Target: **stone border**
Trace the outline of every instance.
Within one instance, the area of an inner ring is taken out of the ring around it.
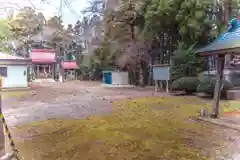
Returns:
[[[30,91],[31,89],[31,87],[27,86],[29,87],[16,87],[8,88],[4,88],[3,87],[2,92],[6,92],[19,91]]]
[[[118,85],[110,84],[101,84],[101,86],[106,87],[119,88],[135,88],[135,86],[133,85],[126,85],[116,84]]]
[[[15,156],[14,152],[10,152],[12,153],[6,153],[3,157],[2,156],[0,160],[12,160],[16,159]]]
[[[211,123],[217,125],[228,128],[233,129],[239,131],[240,131],[240,125],[233,124],[227,123],[220,119],[215,119],[209,118],[199,117],[198,120],[199,120]]]

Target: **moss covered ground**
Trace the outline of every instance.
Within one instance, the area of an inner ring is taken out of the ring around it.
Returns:
[[[67,119],[43,121],[35,122],[31,124],[19,127],[13,131],[26,137],[18,141],[17,145],[20,155],[26,160],[116,160],[182,160],[201,160],[208,159],[208,148],[214,151],[213,147],[220,145],[220,142],[211,137],[212,130],[214,126],[194,121],[193,119],[198,116],[201,108],[205,106],[209,107],[211,105],[197,98],[191,97],[184,98],[184,97],[152,97],[148,98],[142,98],[122,101],[113,104],[117,111],[107,116],[98,116],[90,117],[86,119],[72,120]]]
[[[25,91],[5,91],[1,93],[2,95],[3,100],[14,98],[18,98],[32,94],[33,93],[27,90]]]
[[[227,101],[223,103],[224,105],[224,112],[225,112],[240,111],[240,101],[235,100],[233,101]]]

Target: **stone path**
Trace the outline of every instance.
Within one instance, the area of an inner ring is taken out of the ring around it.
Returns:
[[[220,127],[220,128],[224,128],[225,131],[223,132],[224,134],[220,135],[223,137],[222,141],[225,142],[225,147],[223,147],[222,151],[220,150],[216,152],[216,160],[240,160],[240,117],[238,116],[229,116],[225,117],[222,117],[218,119],[204,118],[200,118],[200,120],[202,120],[206,122],[211,123]]]

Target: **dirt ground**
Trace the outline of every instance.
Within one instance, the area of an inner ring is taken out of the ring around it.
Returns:
[[[32,94],[27,96],[15,99],[11,99],[4,102],[3,107],[3,111],[6,118],[10,126],[14,126],[26,124],[33,121],[60,118],[85,118],[85,117],[108,113],[112,111],[111,104],[114,101],[127,98],[141,97],[148,96],[153,94],[153,90],[149,89],[145,90],[141,89],[121,89],[105,88],[100,85],[100,83],[94,82],[67,82],[62,84],[58,83],[51,83],[41,84],[41,87],[35,84],[33,88]]]
[[[52,119],[77,118],[85,118],[90,116],[99,115],[110,114],[113,110],[111,103],[121,99],[150,96],[154,95],[153,89],[120,89],[106,88],[102,87],[99,83],[93,82],[68,82],[63,84],[57,83],[52,83],[44,84],[40,87],[35,86],[33,90],[33,94],[21,98],[9,100],[4,102],[3,107],[3,111],[6,118],[9,126],[12,127],[26,124],[30,123],[34,121]],[[239,155],[240,149],[240,132],[221,127],[216,126],[216,128],[212,134],[217,138],[221,139],[224,143],[223,147],[213,151],[213,160],[225,160],[229,159],[238,160],[240,159]],[[157,94],[160,96],[166,96],[163,94]]]

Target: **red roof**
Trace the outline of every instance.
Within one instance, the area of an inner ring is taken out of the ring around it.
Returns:
[[[77,67],[76,61],[70,61],[68,62],[63,62],[62,64],[62,68],[65,69],[78,69],[78,65]]]
[[[30,55],[30,59],[31,58],[33,63],[52,63],[56,62],[56,56],[54,50],[46,49],[32,49],[32,51]]]

